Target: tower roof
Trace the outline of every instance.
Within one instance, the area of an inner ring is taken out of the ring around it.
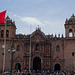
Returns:
[[[6,18],[6,24],[9,25],[14,25],[15,27],[15,21],[12,21],[8,15]]]
[[[6,19],[10,20],[9,16],[7,16]]]
[[[72,16],[68,19],[66,19],[65,24],[70,25],[75,25],[75,17],[73,13]]]

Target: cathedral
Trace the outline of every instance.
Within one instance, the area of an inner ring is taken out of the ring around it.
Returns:
[[[35,31],[28,35],[18,34],[16,34],[16,29],[17,29],[14,21],[12,21],[9,17],[8,15],[5,19],[6,23],[7,24],[1,23],[0,26],[0,70],[4,69],[3,68],[4,59],[3,61],[4,55],[4,48],[5,50],[5,65],[4,67],[5,71],[9,71],[10,69],[12,70],[16,70],[16,71],[18,70],[23,71],[25,68],[25,70],[29,70],[29,68],[32,70],[43,70],[58,71],[56,70],[61,71],[65,71],[63,70],[70,71],[75,71],[75,18],[74,13],[70,18],[65,20],[64,29],[65,27],[65,36],[64,38],[62,34],[61,38],[59,33],[58,38],[55,34],[55,36],[51,35],[45,35],[41,29],[42,28],[38,27],[35,30]],[[5,49],[3,46],[4,44],[4,40],[5,42]],[[5,34],[6,36],[6,41],[5,38]],[[5,26],[6,24],[6,28]]]

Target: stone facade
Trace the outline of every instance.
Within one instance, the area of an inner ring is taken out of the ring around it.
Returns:
[[[38,28],[36,28],[36,30],[34,32],[29,35],[16,34],[16,27],[15,22],[11,22],[13,21],[7,16],[5,20],[6,20],[6,31],[5,30],[5,24],[0,24],[0,70],[3,69],[3,62],[4,52],[4,48],[2,47],[4,44],[5,32],[6,32],[6,36],[5,53],[5,70],[10,70],[10,69],[14,70],[14,69],[23,71],[25,69],[29,70],[29,63],[30,65],[30,69],[39,70],[45,70],[43,69],[54,71],[58,70],[61,71],[67,70],[68,71],[74,71],[75,69],[75,16],[73,15],[70,17],[72,18],[66,19],[64,26],[65,26],[65,37],[63,37],[63,34],[61,38],[59,33],[58,38],[55,34],[55,36],[51,35],[45,35],[38,26]],[[31,63],[28,62],[31,61]],[[15,52],[14,50],[15,48]],[[30,52],[31,50],[31,54]],[[31,55],[31,59],[30,57]],[[29,60],[30,59],[32,60]]]

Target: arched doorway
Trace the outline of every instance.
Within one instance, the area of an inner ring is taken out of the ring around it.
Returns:
[[[54,71],[60,71],[61,67],[60,69],[60,64],[55,64],[54,69]]]
[[[20,63],[16,63],[15,68],[16,71],[18,71],[18,69],[21,73],[21,64]]]
[[[36,70],[41,70],[41,59],[39,57],[35,57],[33,60],[33,69]]]

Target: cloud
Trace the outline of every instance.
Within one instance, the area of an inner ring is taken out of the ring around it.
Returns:
[[[18,25],[17,23],[19,29],[18,32],[26,33],[25,32],[27,33],[25,34],[29,33],[29,32],[28,28],[29,26],[25,28],[27,29],[23,30],[24,25],[25,27],[24,23],[26,23],[26,25],[30,24],[28,25],[33,25],[33,28],[38,27],[37,26],[38,24],[41,28],[42,26],[43,31],[47,33],[45,34],[49,33],[52,34],[53,32],[53,34],[57,33],[55,34],[64,33],[64,28],[63,24],[62,26],[63,22],[62,20],[54,20],[50,19],[52,20],[47,19],[43,19],[42,21],[42,19],[38,19],[35,17],[22,17],[14,14],[15,19],[19,21],[17,21]],[[23,22],[23,27],[21,29],[21,27],[20,23],[21,25]],[[34,30],[35,29],[33,29],[33,30]]]
[[[21,17],[15,14],[13,16],[17,18],[21,18]]]
[[[35,25],[44,26],[48,25],[47,26],[58,24],[57,23],[50,20],[38,20],[37,18],[33,17],[22,17],[14,14],[14,17],[18,18],[21,22],[26,23],[30,25]]]
[[[39,20],[37,18],[31,17],[24,17],[19,19],[21,20],[21,21],[31,25],[40,25],[44,26],[44,23],[43,23]]]
[[[36,18],[34,17],[22,17],[14,14],[14,17],[18,18],[20,21],[26,23],[30,25],[37,25],[44,26],[45,24]]]
[[[51,21],[47,20],[45,20],[44,23],[46,25],[51,25],[53,23]]]

